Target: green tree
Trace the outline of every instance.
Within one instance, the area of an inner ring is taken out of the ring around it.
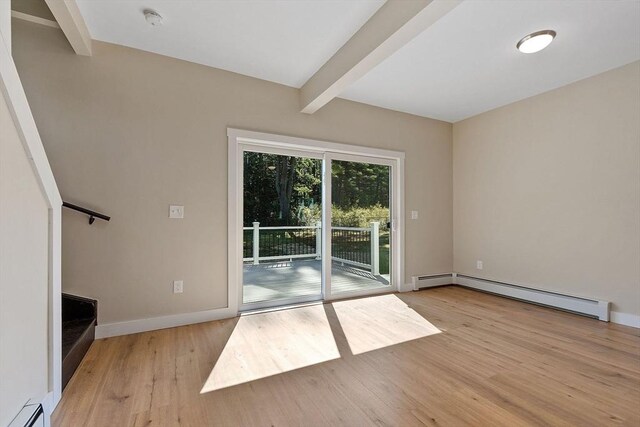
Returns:
[[[297,176],[297,171],[296,167],[298,162],[298,158],[291,156],[276,156],[273,160],[275,164],[275,187],[278,198],[279,206],[279,219],[285,224],[291,223],[291,205],[294,186]]]
[[[345,209],[357,207],[365,208],[377,205],[385,207],[389,207],[389,174],[390,170],[388,166],[365,163],[361,163],[341,161],[332,161],[332,201],[333,205]]]
[[[297,225],[301,207],[321,204],[321,175],[322,165],[320,160],[314,159],[261,153],[245,152],[244,159],[244,226],[250,226],[252,222],[257,221],[266,226],[281,225]]]
[[[244,158],[244,225],[249,227],[254,220],[266,226],[279,225],[295,225],[306,223],[320,211],[322,192],[322,161],[316,159],[260,153],[246,152]],[[341,161],[332,161],[332,205],[348,216],[350,211],[361,219],[370,210],[389,209],[389,166]]]

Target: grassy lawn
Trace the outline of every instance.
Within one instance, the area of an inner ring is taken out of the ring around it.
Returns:
[[[380,274],[390,274],[390,267],[390,235],[388,231],[380,233],[380,247],[379,252],[380,270]]]

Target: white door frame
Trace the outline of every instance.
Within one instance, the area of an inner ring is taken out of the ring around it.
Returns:
[[[330,205],[330,193],[331,159],[377,163],[391,166],[392,226],[394,230],[393,238],[391,242],[391,291],[401,291],[404,278],[404,164],[405,156],[404,152],[353,145],[303,138],[228,128],[228,240],[228,308],[237,313],[241,306],[242,267],[243,191],[243,151],[248,147],[262,147],[265,151],[277,153],[292,153],[317,158],[314,153],[325,159],[323,173],[323,218],[326,222],[331,220]],[[354,296],[353,294],[341,294],[332,297],[329,277],[323,277],[324,288],[323,295],[324,299],[342,298]],[[329,227],[323,227],[323,252],[328,250],[331,236]],[[323,276],[330,270],[330,257],[323,256]],[[386,292],[390,289],[378,289],[371,292],[358,292],[357,295]]]
[[[323,161],[323,153],[312,151],[295,150],[276,146],[268,146],[245,142],[238,142],[239,162],[237,166],[240,170],[240,174],[241,180],[238,186],[238,194],[236,201],[240,218],[241,227],[239,231],[240,248],[242,255],[243,221],[242,215],[244,211],[243,183],[244,179],[244,167],[243,154],[245,151],[296,157],[310,158]],[[238,290],[237,294],[239,311],[247,311],[285,305],[291,305],[320,300],[324,298],[324,291],[321,278],[320,291],[316,294],[270,301],[251,303],[243,303],[243,282],[242,278],[243,274],[243,267],[241,262]]]
[[[323,176],[323,217],[330,226],[332,222],[332,202],[331,185],[324,185],[332,181],[332,164],[333,160],[342,161],[364,163],[389,166],[390,170],[390,183],[389,187],[390,197],[391,247],[390,268],[391,266],[390,288],[379,288],[368,290],[360,290],[349,292],[343,292],[333,295],[331,285],[331,275],[327,273],[323,280],[325,292],[323,299],[330,300],[377,294],[392,291],[400,291],[403,281],[404,273],[396,277],[396,269],[402,267],[404,258],[396,257],[395,252],[400,249],[396,243],[396,235],[400,235],[403,228],[399,226],[398,218],[403,217],[395,212],[402,206],[401,188],[395,188],[395,182],[400,179],[396,176],[400,166],[396,159],[330,152],[326,152],[324,165],[326,169]],[[332,226],[323,228],[323,248],[327,248],[323,253],[323,274],[332,270],[331,253]]]

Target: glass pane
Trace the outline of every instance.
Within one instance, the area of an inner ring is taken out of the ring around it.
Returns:
[[[332,210],[331,249],[332,253],[331,292],[335,294],[385,288],[390,285],[390,194],[390,166],[334,160],[332,164]]]
[[[244,152],[243,266],[243,304],[263,303],[269,305],[288,300],[311,299],[315,296],[321,298],[321,228],[322,160],[253,152]]]

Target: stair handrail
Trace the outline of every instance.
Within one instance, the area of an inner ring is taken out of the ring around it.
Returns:
[[[110,221],[111,217],[101,213],[73,204],[63,201],[62,206],[66,208],[74,210],[85,214],[89,216],[89,224],[93,224],[96,218],[106,221]]]

